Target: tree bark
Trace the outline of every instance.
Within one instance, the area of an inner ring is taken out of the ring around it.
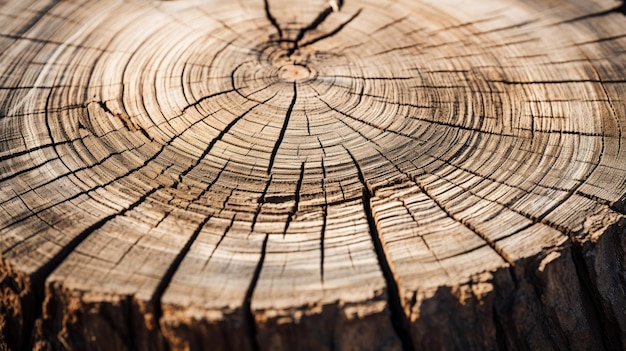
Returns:
[[[353,1],[343,0],[292,2],[278,0],[206,1],[62,1],[6,0],[0,7],[0,350],[189,350],[469,350],[626,349],[626,152],[622,146],[626,121],[626,22],[624,4],[608,0]]]

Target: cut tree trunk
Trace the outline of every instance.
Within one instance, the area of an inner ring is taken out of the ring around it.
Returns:
[[[473,1],[341,0],[296,2],[279,0],[201,1],[64,1],[5,0],[0,2],[0,349],[145,350],[469,350],[626,349],[626,134],[626,21],[624,4],[608,0],[477,0]]]

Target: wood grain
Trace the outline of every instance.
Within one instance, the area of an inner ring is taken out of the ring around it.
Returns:
[[[609,0],[355,1],[343,0],[291,2],[277,0],[203,1],[7,1],[0,4],[0,349],[307,350],[626,349],[626,265],[625,261],[626,137],[626,22],[624,4]]]

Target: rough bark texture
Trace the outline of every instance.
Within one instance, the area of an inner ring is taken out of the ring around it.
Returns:
[[[298,3],[277,0],[205,1],[38,1],[0,1],[0,350],[202,350],[626,350],[626,135],[626,29],[625,4],[609,0],[382,1],[314,0]]]

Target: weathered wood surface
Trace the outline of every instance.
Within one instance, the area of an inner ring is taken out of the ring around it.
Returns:
[[[626,191],[626,102],[626,21],[623,4],[609,0],[343,1],[118,1],[46,1],[4,0],[0,6],[0,349],[138,349],[285,350],[558,349],[613,350],[626,348],[626,296],[624,195]]]

